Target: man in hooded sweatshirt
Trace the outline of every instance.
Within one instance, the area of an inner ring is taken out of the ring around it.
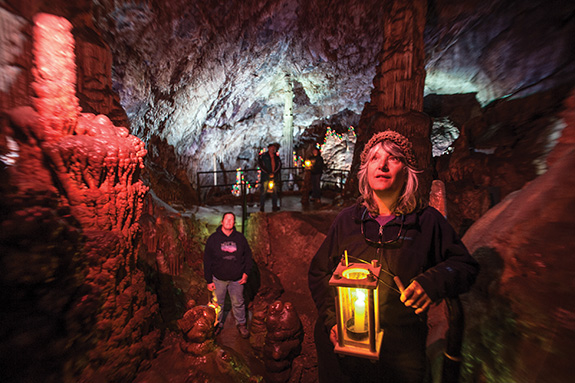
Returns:
[[[218,304],[223,307],[227,292],[229,294],[232,305],[232,311],[235,318],[238,331],[243,338],[247,338],[249,334],[246,323],[246,314],[243,291],[252,267],[252,252],[244,235],[235,229],[235,215],[231,212],[225,212],[222,217],[222,223],[208,239],[206,243],[204,255],[204,273],[208,290],[214,291]],[[218,312],[218,326],[216,330],[217,335],[223,327],[223,309]]]

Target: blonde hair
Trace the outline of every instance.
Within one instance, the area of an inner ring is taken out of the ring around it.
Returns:
[[[417,191],[419,184],[418,174],[421,172],[414,168],[407,160],[405,155],[399,146],[391,141],[385,140],[372,146],[366,154],[358,172],[360,199],[360,203],[366,206],[371,213],[379,214],[378,206],[374,198],[374,193],[368,181],[368,164],[372,161],[377,149],[381,147],[390,154],[400,159],[407,170],[407,180],[397,201],[391,209],[392,213],[396,215],[408,214],[418,209],[421,203],[417,195]]]

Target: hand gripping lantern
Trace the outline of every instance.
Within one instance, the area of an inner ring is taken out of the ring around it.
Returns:
[[[381,267],[376,259],[369,264],[347,263],[347,250],[342,260],[338,265],[329,282],[330,286],[334,286],[336,290],[336,315],[338,334],[338,342],[334,349],[336,353],[378,360],[383,334],[379,324],[378,283]]]

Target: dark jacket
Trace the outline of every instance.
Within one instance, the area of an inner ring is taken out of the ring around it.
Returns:
[[[319,319],[328,331],[336,324],[334,296],[334,288],[329,286],[329,280],[344,251],[347,250],[349,262],[354,262],[355,258],[366,260],[379,259],[382,269],[380,276],[380,323],[382,327],[410,325],[420,320],[412,308],[406,307],[399,299],[400,294],[391,288],[397,289],[392,277],[398,275],[406,288],[412,280],[416,279],[434,302],[446,297],[452,297],[468,291],[474,282],[480,266],[469,253],[450,225],[436,209],[428,207],[419,212],[397,217],[383,226],[371,217],[364,206],[357,204],[343,210],[335,219],[326,238],[312,260],[308,275],[309,287],[319,312]],[[381,234],[383,242],[388,241],[393,242],[383,247],[376,247],[367,243],[362,233],[362,221],[366,237],[377,242]]]
[[[310,170],[311,174],[320,174],[320,176],[323,172],[324,167],[324,163],[323,159],[321,155],[316,155],[318,156],[314,156],[310,157],[310,161],[312,162],[312,165]]]
[[[258,161],[258,165],[261,170],[261,181],[266,181],[270,179],[272,174],[276,177],[279,176],[279,172],[281,168],[282,164],[279,155],[275,154],[275,167],[276,168],[272,169],[271,157],[269,152],[265,152],[259,156]]]
[[[213,276],[220,280],[229,281],[236,281],[241,279],[243,273],[249,275],[252,267],[252,252],[244,235],[239,232],[234,228],[229,237],[223,233],[221,225],[207,240],[204,253],[204,276],[208,284],[213,282]]]

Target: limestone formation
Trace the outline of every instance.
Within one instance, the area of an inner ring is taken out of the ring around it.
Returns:
[[[395,1],[387,5],[388,9],[385,13],[384,43],[378,56],[379,60],[373,82],[374,86],[369,104],[364,108],[358,128],[358,140],[355,150],[349,180],[346,184],[346,195],[358,195],[357,178],[360,162],[360,155],[365,145],[374,134],[386,130],[396,131],[407,137],[413,145],[418,161],[416,167],[424,172],[421,178],[421,198],[426,200],[431,184],[431,147],[430,142],[431,122],[428,116],[423,113],[423,89],[425,80],[424,59],[424,32],[427,1]]]
[[[52,315],[62,322],[63,330],[69,333],[68,338],[53,345],[52,352],[62,357],[45,370],[33,369],[29,378],[37,381],[36,372],[48,380],[58,380],[65,376],[67,380],[88,381],[102,379],[113,381],[134,377],[137,367],[132,361],[145,359],[158,345],[160,333],[149,326],[158,310],[155,296],[147,291],[142,271],[136,267],[138,224],[147,187],[138,178],[146,151],[142,142],[125,128],[114,126],[107,117],[81,113],[75,93],[76,71],[72,25],[65,18],[41,13],[34,16],[34,80],[32,84],[36,97],[32,100],[34,107],[22,106],[6,112],[8,123],[2,130],[19,154],[6,170],[13,189],[5,189],[7,201],[28,201],[33,204],[12,218],[47,220],[55,207],[62,214],[62,220],[48,230],[47,244],[32,251],[34,258],[18,257],[15,247],[2,255],[16,267],[19,262],[22,269],[43,270],[47,279],[41,278],[38,283],[49,283],[56,278],[70,282],[63,284],[70,289],[61,299],[48,291],[39,293]],[[18,195],[49,195],[45,203],[54,207],[48,210],[34,206],[39,197],[21,199]],[[69,244],[66,221],[72,221],[80,233],[73,244]],[[31,277],[22,275],[10,282],[18,292],[27,290],[22,283]],[[69,245],[71,252],[60,261],[60,247]],[[65,351],[77,343],[78,354]],[[19,361],[15,367],[25,368],[29,362]],[[31,314],[38,321],[43,315]],[[18,224],[7,220],[8,227]],[[57,244],[58,239],[65,240],[64,244]],[[58,266],[64,260],[66,267]],[[25,211],[35,211],[31,216]]]
[[[296,311],[292,304],[288,302],[284,303],[277,301],[269,306],[266,321],[266,328],[267,332],[263,349],[263,354],[266,370],[268,374],[268,381],[273,382],[287,382],[290,377],[293,359],[298,356],[301,351],[301,344],[304,336],[302,324]]]
[[[571,142],[569,149],[560,146],[547,172],[509,196],[490,210],[472,226],[462,240],[481,264],[482,269],[475,287],[466,299],[467,305],[466,356],[466,379],[480,379],[486,381],[531,381],[564,382],[571,370],[570,358],[565,357],[575,346],[574,270],[574,259],[571,255],[575,242],[573,234],[575,201],[573,194],[575,179],[570,175],[575,164],[575,154],[572,137],[575,130],[574,110],[575,94],[568,99],[563,117],[566,125],[562,134],[564,143]]]
[[[234,383],[256,383],[261,382],[263,377],[253,374],[243,358],[237,353],[216,343],[214,336],[214,324],[216,320],[216,313],[213,308],[206,306],[195,306],[186,312],[182,318],[178,320],[178,326],[183,335],[183,339],[174,334],[169,334],[165,339],[161,353],[153,362],[150,369],[141,373],[136,377],[135,382],[140,383],[148,382],[153,383],[171,382]]]

